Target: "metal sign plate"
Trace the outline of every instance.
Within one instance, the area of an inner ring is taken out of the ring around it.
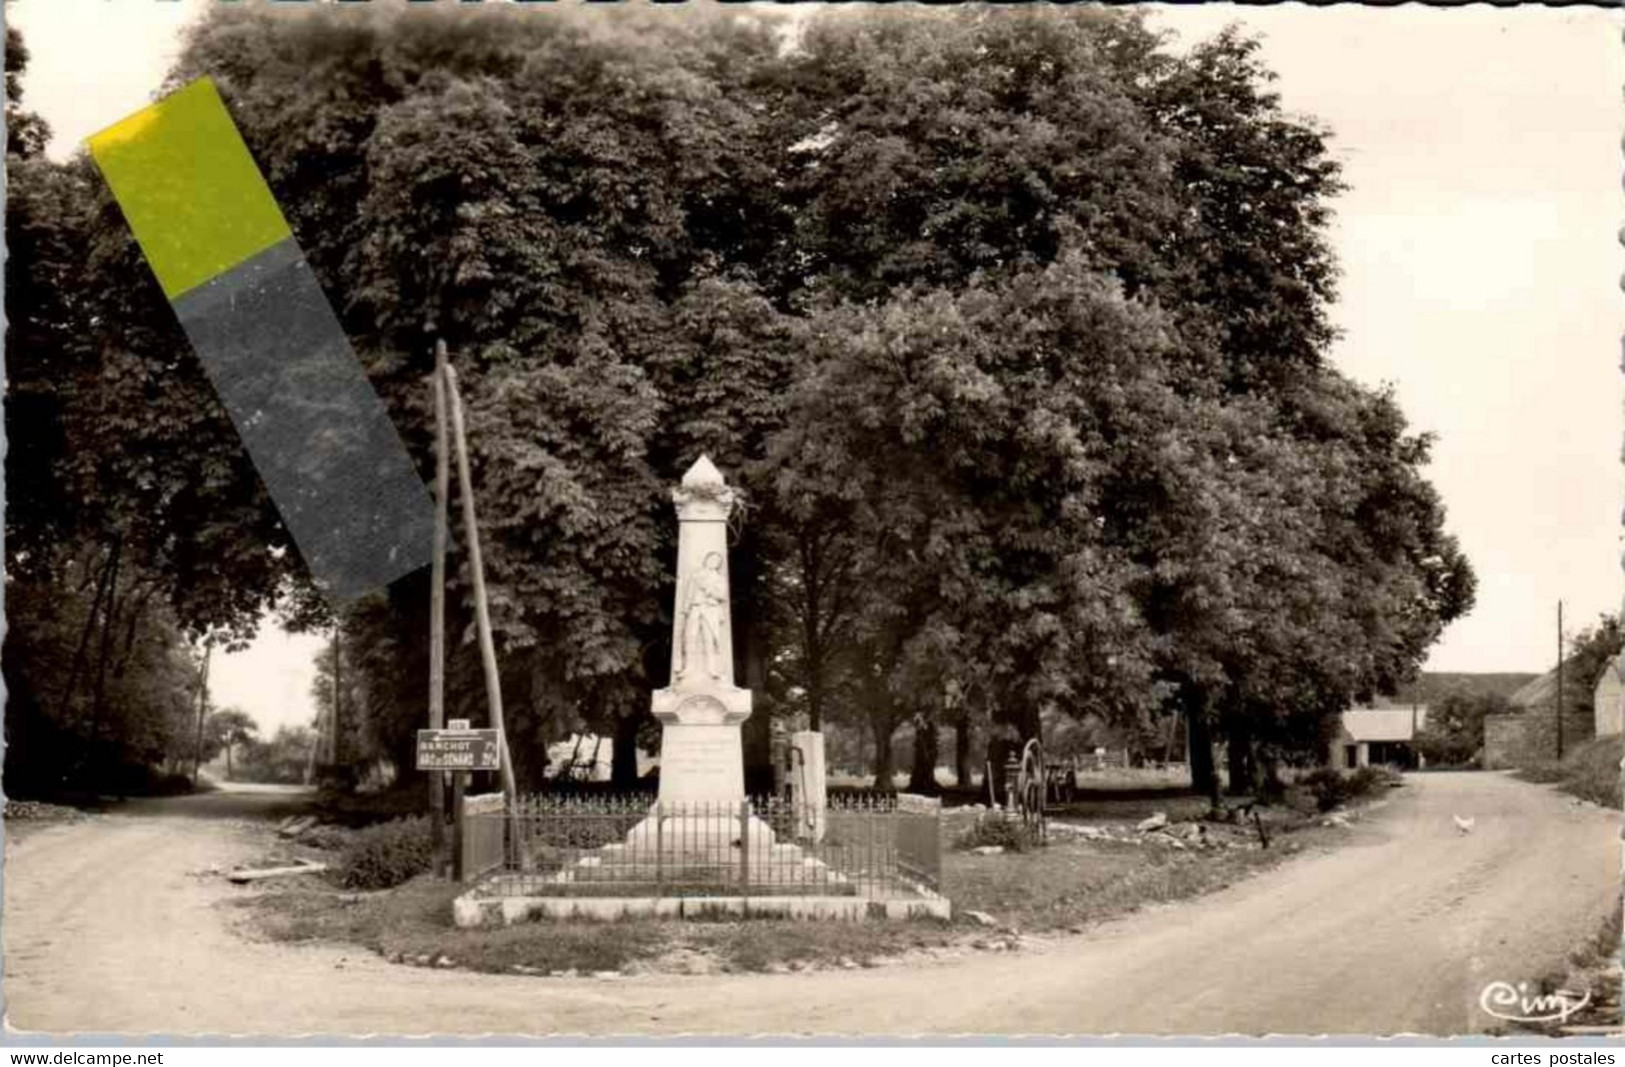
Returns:
[[[424,729],[417,732],[416,768],[420,771],[495,771],[500,769],[500,755],[498,733],[495,729],[463,730],[442,730]]]

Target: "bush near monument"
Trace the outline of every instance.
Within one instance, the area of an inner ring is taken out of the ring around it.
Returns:
[[[962,851],[983,848],[1001,848],[1009,852],[1022,852],[1041,847],[1037,827],[1026,824],[1016,815],[1001,811],[977,812],[975,820],[954,839],[954,848]]]
[[[393,820],[357,831],[344,846],[338,864],[340,883],[350,889],[389,889],[431,870],[434,860],[430,825],[427,817],[412,817]]]

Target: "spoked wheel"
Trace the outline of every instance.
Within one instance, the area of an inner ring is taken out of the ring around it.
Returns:
[[[1046,841],[1046,802],[1047,786],[1045,765],[1042,746],[1039,740],[1035,738],[1028,741],[1023,750],[1016,792],[1017,801],[1024,826],[1036,834],[1038,841]]]

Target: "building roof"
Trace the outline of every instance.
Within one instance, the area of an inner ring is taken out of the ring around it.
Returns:
[[[1414,732],[1426,726],[1426,706],[1412,708],[1375,709],[1367,708],[1348,709],[1342,713],[1343,730],[1353,742],[1407,742],[1413,740]]]
[[[1515,708],[1522,710],[1542,704],[1549,704],[1556,698],[1556,668],[1534,679],[1514,692],[1508,699]]]
[[[1520,688],[1508,698],[1515,710],[1523,711],[1538,707],[1549,710],[1556,703],[1557,691],[1557,669],[1554,668]],[[1589,678],[1581,677],[1578,665],[1572,657],[1565,661],[1565,685],[1564,704],[1572,706],[1588,706],[1591,695],[1602,675]],[[1611,659],[1607,662],[1612,665],[1615,660]]]

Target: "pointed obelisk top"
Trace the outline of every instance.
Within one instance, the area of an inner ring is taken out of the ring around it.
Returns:
[[[735,491],[726,484],[724,477],[707,456],[702,455],[688,470],[672,493],[680,521],[685,524],[697,522],[725,522],[729,516],[735,497]]]
[[[708,456],[703,455],[691,466],[681,479],[682,486],[686,488],[709,487],[720,487],[726,484],[723,477]]]

